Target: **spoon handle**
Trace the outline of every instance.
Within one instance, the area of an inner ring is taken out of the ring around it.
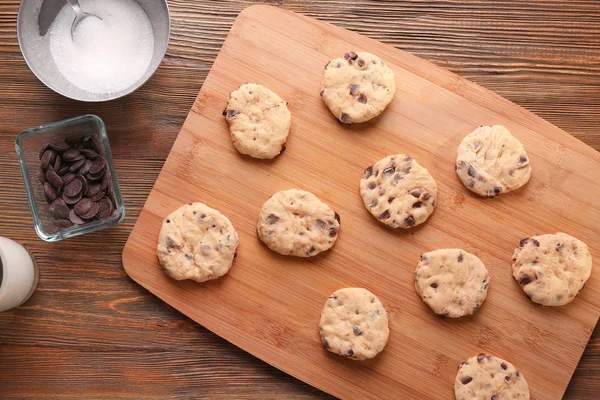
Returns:
[[[78,0],[66,0],[73,9],[76,15],[80,15],[84,13],[81,8],[79,4]]]

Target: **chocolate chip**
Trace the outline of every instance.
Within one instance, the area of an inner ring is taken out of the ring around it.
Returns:
[[[386,175],[393,174],[395,171],[395,166],[391,166],[387,168],[385,168],[382,172],[382,177],[385,177]]]
[[[563,250],[564,246],[563,244],[558,244],[555,249],[557,250],[555,251],[561,252]]]
[[[57,152],[64,152],[68,150],[69,150],[69,145],[63,140],[57,140],[50,143],[49,146],[51,148]]]
[[[72,164],[69,169],[70,172],[75,172],[85,164],[87,160],[83,159],[81,159]]]
[[[226,110],[225,116],[227,117],[225,118],[232,118],[236,116],[239,112],[236,110]]]
[[[472,177],[475,177],[476,176],[476,172],[473,166],[471,165],[469,165],[468,171],[468,175]]]
[[[81,190],[76,196],[70,197],[72,196],[67,196],[63,191],[62,199],[68,204],[73,205],[77,203],[78,201],[82,199],[82,195]]]
[[[276,223],[279,221],[279,217],[273,214],[269,214],[266,219],[267,223],[271,225]],[[203,218],[202,216],[200,217]],[[205,214],[201,214],[203,215]]]
[[[78,179],[73,179],[69,184],[65,186],[64,190],[64,194],[69,197],[74,197],[76,196],[82,192],[82,182]]]
[[[413,190],[410,194],[414,197],[418,198],[420,197],[422,192],[421,191],[417,189],[418,190]]]
[[[506,377],[504,378],[506,382],[510,382],[511,381],[511,377],[510,375],[506,375],[508,376],[504,376]]]
[[[404,224],[407,226],[413,226],[415,224],[415,220],[413,216],[412,215],[408,215],[408,216],[404,218]]]
[[[324,221],[320,219],[317,219],[315,223],[318,229],[324,229],[328,228],[328,224]]]
[[[58,172],[61,168],[61,164],[62,162],[61,157],[57,155],[54,161],[53,165],[53,169]]]
[[[529,238],[524,238],[520,240],[520,247],[524,247],[526,243],[531,239]]]
[[[331,237],[335,237],[336,236],[338,232],[337,229],[334,228],[330,228],[329,232],[329,236]]]
[[[497,196],[502,192],[502,188],[500,187],[494,187],[493,190],[494,196]]]
[[[477,361],[481,363],[482,362],[487,358],[487,355],[483,353],[480,353],[477,357]]]
[[[40,165],[42,169],[47,169],[50,164],[51,166],[54,162],[56,157],[56,153],[52,150],[48,148],[43,154],[41,158]]]
[[[56,227],[60,229],[64,229],[69,227],[73,225],[72,224],[69,220],[65,219],[55,219],[53,222]]]
[[[327,339],[322,339],[322,345],[324,349],[329,349],[329,343]]]
[[[464,258],[462,252],[459,252],[457,259],[458,262],[461,263],[463,262]]]
[[[533,238],[532,237],[531,241],[535,247],[539,247],[540,245],[539,241]]]
[[[346,113],[342,113],[339,119],[342,123],[350,124],[351,122],[350,116]]]
[[[480,307],[480,305],[475,305],[472,310],[472,313],[474,313],[478,311]]]
[[[58,198],[52,202],[52,203],[49,208],[49,211],[51,215],[54,219],[67,219],[69,214],[69,209],[66,203],[62,199]]]
[[[362,104],[366,104],[367,102],[367,97],[363,94],[361,94],[357,99],[358,102]]]
[[[354,95],[358,94],[359,90],[359,85],[357,84],[351,84],[349,87],[349,91],[350,95],[354,96]]]
[[[507,368],[508,368],[506,363],[504,362],[501,363],[501,367],[503,370],[507,370]]]
[[[321,90],[320,95],[322,98],[324,94],[324,90]]]
[[[91,184],[89,185],[88,186],[87,191],[83,194],[87,196],[87,197],[91,197],[95,196],[102,191],[101,186],[101,184]]]
[[[362,335],[363,332],[361,328],[357,326],[354,326],[353,328],[353,332],[355,336],[359,336]]]
[[[373,168],[372,166],[368,166],[370,167],[366,168],[364,174],[363,179],[367,179],[373,175]]]
[[[77,175],[75,179],[80,181],[82,185],[82,194],[83,194],[87,193],[88,189],[88,182],[85,177],[81,175]]]
[[[49,183],[54,187],[59,190],[63,187],[63,182],[60,176],[54,171],[48,171],[46,174],[46,178]]]
[[[69,149],[62,154],[62,158],[67,162],[77,160],[82,158],[77,158],[80,156],[80,152],[78,150],[74,149]]]
[[[532,282],[531,278],[528,274],[523,274],[519,280],[519,284],[522,286],[524,286],[531,283]]]
[[[61,167],[57,172],[58,175],[62,177],[63,176],[68,173],[69,173],[70,167],[69,165],[63,165],[65,166],[61,166]]]
[[[94,176],[98,176],[98,178],[102,175],[106,167],[106,163],[105,163],[104,159],[99,159],[94,161],[93,161],[91,166],[89,169],[89,174]]]
[[[395,197],[389,197],[388,199],[388,203],[390,204],[397,198]]]
[[[358,59],[357,61],[357,65],[362,68],[365,64],[363,59]]]
[[[336,212],[334,212],[334,217],[338,223],[339,224],[341,224],[341,220],[340,215]]]
[[[43,186],[44,192],[45,197],[47,202],[50,203],[54,201],[56,199],[57,195],[56,191],[50,183],[46,182]]]
[[[385,220],[389,218],[390,216],[390,212],[388,208],[387,210],[380,214],[379,219],[381,220]]]
[[[171,222],[169,218],[168,220],[167,218],[166,223],[170,223]]]
[[[49,143],[46,143],[41,149],[39,153],[39,159],[41,160],[44,153],[50,148]]]
[[[369,182],[368,186],[367,184],[368,189],[372,189],[371,190],[375,189],[377,185],[376,184],[376,183],[372,181],[373,182]]]
[[[90,149],[94,150],[101,155],[105,156],[104,152],[104,149],[101,142],[99,138],[95,136],[92,136],[91,138]]]
[[[419,202],[415,202],[412,207],[415,208],[420,208],[422,205],[422,203],[418,201]]]
[[[349,358],[354,356],[354,352],[353,349],[348,349],[346,353],[345,354],[346,357],[350,357]]]
[[[77,215],[82,216],[89,212],[91,208],[93,203],[90,199],[86,198],[82,198],[80,201],[75,204],[74,208],[73,208]]]
[[[82,166],[77,170],[78,174],[85,175],[88,173],[89,173],[90,168],[92,167],[93,161],[92,161],[88,159],[87,161],[86,159]]]
[[[515,371],[516,377],[520,377],[520,373],[519,370],[517,370]]]
[[[89,199],[94,202],[97,202],[106,196],[106,190],[101,190],[96,194],[92,196],[87,195]]]
[[[344,59],[350,62],[356,60],[358,56],[357,55],[355,52],[349,52],[344,54]]]
[[[525,156],[520,156],[519,160],[519,164],[524,164],[528,162],[528,158]]]
[[[435,283],[433,283],[429,286],[435,289],[438,287],[438,284],[434,282]]]
[[[89,211],[86,213],[82,215],[79,215],[84,219],[91,219],[95,217],[99,211],[99,207],[98,203],[94,202],[92,202],[92,205]]]
[[[114,210],[112,203],[109,199],[105,197],[98,201],[99,210],[96,216],[97,219],[104,220],[108,219],[112,214]]]
[[[88,159],[91,160],[95,160],[101,158],[100,154],[99,154],[93,150],[89,149],[82,149],[78,151]]]
[[[460,379],[462,384],[466,385],[466,384],[470,383],[473,379],[472,377],[468,376],[464,377],[463,377]]]
[[[37,172],[37,177],[41,184],[44,184],[46,181],[46,175],[45,171],[41,168],[39,168]]]
[[[311,246],[308,251],[308,254],[310,254],[316,251],[316,248],[313,246]]]

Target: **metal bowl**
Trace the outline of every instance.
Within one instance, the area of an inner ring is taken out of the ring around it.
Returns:
[[[17,34],[21,51],[31,71],[49,88],[62,95],[72,99],[91,102],[98,102],[116,99],[131,93],[144,84],[154,73],[160,64],[166,52],[170,35],[170,16],[166,0],[136,0],[146,13],[151,23],[154,36],[154,49],[151,63],[143,76],[127,88],[120,91],[104,94],[88,92],[79,88],[67,80],[56,67],[50,52],[49,43],[40,32],[46,29],[56,16],[62,7],[66,4],[66,0],[22,0],[17,18]]]

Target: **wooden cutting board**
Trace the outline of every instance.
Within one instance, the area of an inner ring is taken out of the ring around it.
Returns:
[[[460,362],[483,351],[514,362],[528,380],[533,399],[561,399],[600,314],[600,271],[596,270],[579,296],[570,305],[548,309],[531,303],[511,276],[510,259],[521,238],[537,233],[567,232],[588,243],[595,259],[600,261],[600,154],[550,123],[478,85],[412,55],[357,34],[300,15],[266,6],[253,6],[240,13],[195,102],[123,251],[124,268],[134,280],[175,308],[227,340],[276,367],[327,392],[343,398],[422,399],[452,399],[455,374]],[[239,254],[227,276],[204,284],[174,281],[162,274],[154,252],[162,219],[180,205],[199,200],[229,216],[240,236]],[[424,225],[411,231],[392,231],[375,220],[365,209],[359,194],[359,181],[365,168],[384,156],[396,153],[409,153],[436,178],[440,194],[436,211]],[[309,259],[278,256],[257,239],[256,223],[260,207],[274,192],[295,187],[311,191],[340,214],[342,226],[337,244],[328,253]],[[325,63],[349,51],[369,51],[382,57],[394,70],[398,88],[395,98],[383,115],[368,123],[350,126],[340,125],[319,98],[320,80]],[[524,143],[533,167],[532,179],[522,190],[493,199],[478,198],[465,189],[453,170],[459,140],[482,124],[502,124]],[[489,269],[492,280],[487,301],[476,315],[455,321],[435,316],[414,292],[413,273],[421,253],[444,247],[460,247],[479,256]],[[380,298],[390,314],[390,338],[386,349],[372,361],[356,362],[329,353],[321,347],[318,331],[319,314],[329,294],[342,287],[366,287]],[[242,156],[232,148],[227,124],[222,115],[229,92],[245,82],[263,83],[288,101],[293,118],[286,152],[272,161],[261,161]]]

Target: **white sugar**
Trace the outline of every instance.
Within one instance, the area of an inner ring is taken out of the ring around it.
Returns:
[[[71,36],[71,25],[75,15],[70,6],[63,7],[50,28],[50,48],[52,57],[58,69],[68,81],[83,90],[94,93],[114,93],[128,88],[144,76],[151,62],[154,48],[154,38],[151,24],[144,10],[133,0],[80,0],[81,9],[103,18],[87,17],[77,26],[73,40]]]

